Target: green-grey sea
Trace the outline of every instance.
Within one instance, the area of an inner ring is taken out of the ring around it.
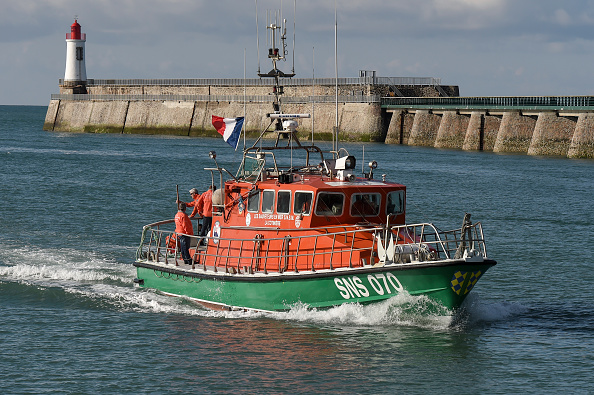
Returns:
[[[132,265],[143,225],[175,216],[176,184],[187,201],[190,187],[205,188],[210,182],[208,150],[216,150],[219,164],[234,171],[242,157],[221,139],[108,134],[61,133],[42,130],[46,107],[0,105],[0,392],[4,394],[288,393],[441,394],[594,393],[594,161],[474,152],[378,144],[344,144],[360,160],[378,160],[377,176],[408,185],[407,221],[432,222],[443,230],[461,226],[465,211],[483,224],[489,256],[499,261],[477,284],[461,310],[442,316],[426,311],[418,298],[402,295],[373,306],[345,305],[321,312],[297,305],[291,312],[273,314],[208,311],[182,298],[174,298],[134,286],[135,269]]]

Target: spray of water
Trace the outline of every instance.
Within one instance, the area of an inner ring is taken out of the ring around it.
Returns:
[[[490,322],[510,319],[527,310],[519,305],[505,302],[488,304],[481,301],[476,293],[470,296],[462,310],[455,312],[449,311],[425,296],[413,296],[403,293],[385,301],[369,305],[347,304],[328,309],[320,310],[304,305],[295,305],[288,312],[222,311],[206,310],[186,299],[167,296],[152,290],[135,287],[132,282],[136,272],[132,265],[120,263],[107,256],[92,252],[69,249],[50,249],[38,250],[32,247],[18,247],[14,245],[0,245],[0,281],[17,283],[39,289],[58,288],[72,297],[83,298],[116,310],[174,314],[231,319],[258,319],[263,318],[317,325],[370,327],[387,326],[416,327],[434,330],[458,330]]]

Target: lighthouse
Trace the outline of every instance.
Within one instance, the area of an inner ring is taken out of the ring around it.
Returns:
[[[87,93],[86,87],[87,83],[85,60],[85,50],[86,34],[81,33],[81,27],[76,18],[74,22],[71,26],[71,32],[66,34],[67,51],[66,56],[66,63],[64,81],[61,87],[61,93],[72,93],[74,94]]]

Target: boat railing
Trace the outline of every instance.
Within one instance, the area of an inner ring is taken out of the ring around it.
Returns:
[[[473,256],[487,257],[487,252],[481,223],[478,222],[456,229],[444,231],[439,229],[432,224],[399,225],[391,227],[392,234],[397,235],[399,242],[403,239],[407,242],[403,244],[411,244],[426,250],[428,246],[431,253],[437,253],[439,259],[457,259],[463,257],[464,251]],[[439,245],[439,250],[434,247]]]
[[[264,238],[267,228],[250,228],[254,238],[234,238],[210,237],[208,248],[200,246],[200,237],[190,235],[190,250],[193,260],[192,267],[208,271],[232,273],[275,273],[327,270],[358,267],[432,262],[447,259],[483,259],[487,257],[481,224],[477,223],[469,227],[448,231],[441,231],[431,223],[392,226],[388,232],[386,227],[327,229],[331,232],[322,232],[318,229],[290,229],[284,236]],[[137,253],[137,261],[157,262],[180,265],[180,253],[175,232],[163,229],[163,225],[171,224],[174,220],[167,220],[145,226]],[[233,229],[236,235],[240,229]]]

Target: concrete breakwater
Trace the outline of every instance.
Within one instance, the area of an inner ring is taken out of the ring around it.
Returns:
[[[314,87],[293,81],[293,86],[286,86],[283,98],[283,111],[287,113],[314,113],[314,118],[300,121],[300,134],[308,139],[313,127],[315,140],[330,140],[338,109],[339,139],[347,141],[369,141],[441,148],[561,156],[572,158],[594,158],[594,97],[532,98],[457,98],[458,88],[454,86],[373,84],[348,81],[339,86],[339,105],[335,104],[335,88],[330,80],[326,85],[318,83]],[[165,134],[187,136],[215,136],[216,132],[211,124],[211,115],[233,117],[246,115],[245,130],[250,134],[257,134],[269,125],[267,113],[271,112],[270,86],[215,85],[182,87],[101,83],[89,86],[89,95],[64,94],[52,95],[44,125],[45,130],[80,132]],[[388,97],[396,92],[417,97]],[[452,97],[437,98],[444,90]]]
[[[72,94],[72,90],[61,82],[61,95],[52,95],[44,125],[45,130],[80,132],[164,134],[188,136],[205,136],[217,134],[211,123],[211,115],[229,117],[246,116],[244,127],[249,134],[259,133],[269,125],[265,114],[272,112],[272,79],[199,79],[177,80],[89,80],[87,87],[88,94]],[[429,77],[425,78],[379,77],[366,77],[334,79],[296,79],[281,78],[282,90],[282,110],[286,113],[314,113],[316,117],[299,122],[302,136],[310,136],[313,128],[316,139],[330,140],[335,126],[336,112],[338,107],[339,137],[344,140],[355,141],[384,141],[386,128],[380,105],[380,97],[392,95],[423,96],[458,95],[458,86],[442,86],[439,79]],[[339,106],[335,102],[337,92]]]
[[[385,143],[455,149],[489,151],[501,153],[521,153],[531,155],[562,156],[570,158],[594,159],[594,112],[560,113],[556,111],[523,112],[518,110],[500,111],[467,111],[455,110],[399,109],[391,112]]]
[[[126,100],[74,100],[52,99],[49,105],[44,125],[45,130],[76,132],[152,134],[187,136],[206,136],[217,135],[211,123],[211,116],[235,117],[244,115],[244,103],[229,101],[191,101],[187,100],[173,101],[164,100],[154,101]],[[339,118],[341,126],[341,139],[352,141],[381,141],[382,121],[379,103],[350,103],[344,102],[339,105]],[[329,140],[335,123],[335,105],[331,103],[316,103],[313,125],[316,138],[320,140]],[[266,114],[272,112],[270,103],[252,103],[245,103],[245,130],[251,134],[259,133],[270,124]],[[285,113],[312,113],[312,104],[293,103],[282,106]],[[312,119],[303,119],[299,129],[302,135],[311,135]]]

